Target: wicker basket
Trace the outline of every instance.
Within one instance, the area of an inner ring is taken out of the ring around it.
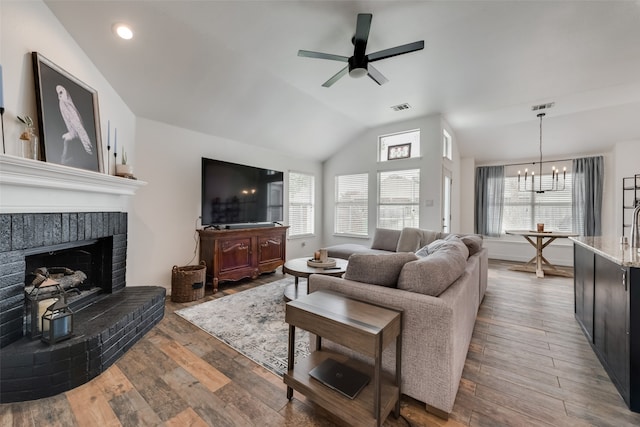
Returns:
[[[204,261],[201,261],[200,265],[194,266],[185,266],[179,267],[175,265],[172,269],[172,277],[171,300],[174,302],[186,302],[195,301],[204,297],[206,273],[206,265]]]

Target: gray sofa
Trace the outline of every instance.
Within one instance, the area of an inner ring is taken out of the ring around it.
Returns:
[[[329,256],[347,258],[351,261],[343,278],[313,275],[309,278],[309,292],[325,289],[335,291],[361,300],[403,309],[402,356],[402,393],[425,403],[428,411],[444,418],[451,412],[458,389],[478,309],[486,290],[488,266],[488,251],[482,245],[482,237],[475,235],[453,235],[413,228],[406,228],[401,231],[378,229],[371,248],[358,245],[337,245],[329,248]],[[394,346],[389,346],[383,354],[383,367],[391,373],[395,368]],[[357,358],[361,356],[324,339],[325,347],[333,348]]]

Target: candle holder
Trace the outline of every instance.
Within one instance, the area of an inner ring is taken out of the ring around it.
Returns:
[[[34,285],[30,292],[25,292],[25,301],[26,321],[26,335],[33,339],[42,336],[42,325],[41,320],[48,308],[61,299],[66,299],[66,295],[61,285],[57,282],[48,278]]]
[[[71,337],[73,332],[73,312],[68,306],[63,297],[53,304],[47,308],[46,313],[42,316],[41,325],[42,335],[41,340],[49,344],[53,344]]]

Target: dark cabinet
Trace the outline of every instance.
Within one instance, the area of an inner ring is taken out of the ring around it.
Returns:
[[[609,375],[620,391],[624,398],[628,401],[629,379],[629,349],[627,269],[600,256],[595,256],[595,274],[594,329],[593,335],[595,348],[606,365]]]
[[[576,316],[585,334],[591,343],[593,343],[594,297],[594,264],[595,254],[591,251],[580,246],[576,246],[574,252],[574,265],[580,265],[584,267],[575,269],[574,279],[575,287],[575,310]]]
[[[218,289],[218,283],[222,281],[234,281],[246,278],[257,278],[261,273],[273,271],[279,266],[284,264],[286,256],[286,232],[289,227],[262,227],[258,228],[251,228],[224,230],[198,230],[200,238],[200,259],[205,261],[207,268],[207,277],[213,284],[215,293]]]
[[[234,270],[252,268],[251,251],[251,238],[221,238],[218,243],[218,251],[214,256],[214,260],[217,260],[219,264],[218,273],[223,274]]]
[[[285,259],[285,246],[284,235],[273,235],[269,236],[260,236],[258,240],[258,262],[262,267],[276,263],[276,267],[281,264],[281,260]],[[270,267],[266,267],[267,269],[272,268]]]
[[[640,412],[640,268],[625,266],[578,244],[574,244],[575,316],[601,363],[622,397],[632,411]]]

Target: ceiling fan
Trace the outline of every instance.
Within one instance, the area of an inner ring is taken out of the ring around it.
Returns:
[[[349,63],[345,67],[324,83],[322,87],[330,87],[348,72],[351,77],[358,78],[367,75],[373,80],[380,85],[385,84],[388,80],[379,71],[370,64],[372,62],[407,53],[424,49],[424,41],[419,41],[383,50],[369,54],[365,54],[372,18],[372,14],[358,14],[357,19],[356,32],[352,39],[354,47],[354,54],[350,57],[304,50],[298,50],[298,56],[332,60]]]

